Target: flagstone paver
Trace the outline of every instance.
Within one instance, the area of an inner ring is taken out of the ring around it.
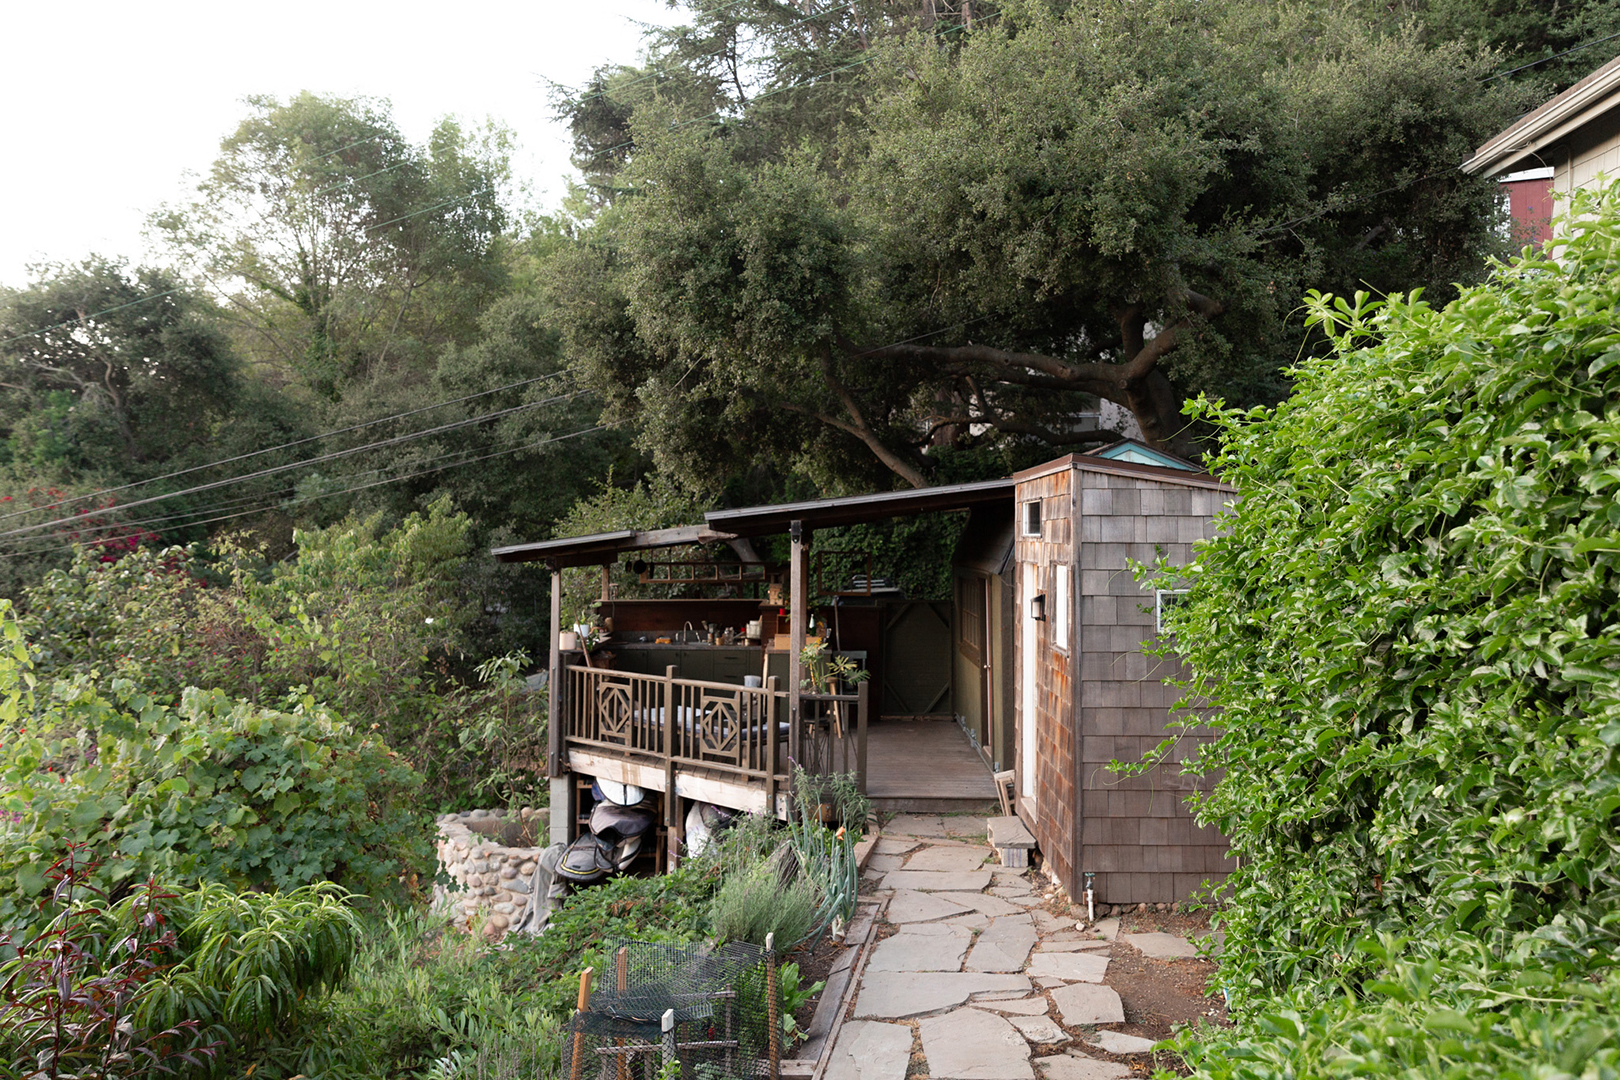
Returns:
[[[914,1036],[909,1025],[855,1020],[844,1024],[829,1060],[825,1074],[826,1080],[904,1080],[909,1063]]]
[[[936,815],[899,814],[883,826],[886,833],[900,836],[923,837],[942,837],[946,835],[942,819]]]
[[[1026,1016],[1046,1016],[1049,1006],[1044,997],[1029,997],[1012,1000],[987,1000],[983,997],[976,996],[971,1003],[976,1007],[998,1012]]]
[[[1031,1048],[1070,1044],[1072,1029],[1124,1023],[1121,996],[1106,983],[1115,942],[1129,945],[1151,958],[1168,959],[1197,955],[1192,941],[1168,933],[1121,935],[1119,918],[1103,919],[1092,925],[1047,909],[1055,894],[1043,880],[992,863],[993,850],[982,842],[982,818],[906,814],[893,819],[868,862],[869,875],[882,875],[878,898],[888,897],[883,918],[899,930],[876,944],[863,970],[851,1019],[844,1027],[825,1070],[825,1080],[903,1080],[910,1073],[936,1080],[1122,1080],[1133,1075],[1128,1066],[1085,1054],[1075,1042],[1062,1052],[1031,1059]],[[1148,1052],[1153,1041],[1104,1028],[1081,1034],[1097,1052],[1126,1056]],[[922,1040],[921,1060],[911,1054],[913,1026]],[[916,1018],[916,1025],[881,1022]]]
[[[949,871],[917,871],[902,869],[888,873],[883,881],[886,887],[896,889],[909,889],[934,892],[960,892],[977,894],[989,884],[989,870]],[[1004,905],[1008,902],[994,897],[988,899]]]
[[[973,1008],[962,1008],[941,1016],[926,1018],[918,1025],[931,1080],[1034,1080],[1027,1041],[1008,1019]]]
[[[1027,910],[1024,906],[1015,904],[1010,901],[981,892],[965,892],[949,891],[942,894],[944,898],[972,908],[986,915],[994,917],[1019,914]]]
[[[1043,934],[1063,932],[1077,929],[1075,919],[1067,916],[1058,916],[1043,909],[1034,911],[1036,924]]]
[[[1196,957],[1197,948],[1189,941],[1179,936],[1160,932],[1139,934],[1121,934],[1119,940],[1141,951],[1145,956],[1155,959],[1174,959]]]
[[[1040,951],[1050,953],[1105,950],[1112,948],[1112,943],[1101,940],[1059,940],[1052,938],[1047,938],[1040,943]]]
[[[1102,1061],[1078,1055],[1061,1054],[1036,1059],[1032,1062],[1047,1080],[1125,1080],[1133,1075],[1129,1067],[1120,1063]]]
[[[942,897],[913,890],[897,890],[890,902],[886,917],[891,923],[904,924],[930,921],[971,912],[973,909]]]
[[[1157,1043],[1153,1040],[1105,1029],[1096,1032],[1089,1041],[1100,1049],[1108,1053],[1123,1056],[1150,1052]]]
[[[971,930],[953,926],[948,934],[902,932],[879,943],[868,964],[867,970],[873,972],[957,972],[961,970],[964,957],[972,939]]]
[[[973,993],[993,990],[1029,990],[1029,980],[1022,975],[1010,974],[920,972],[869,972],[863,977],[855,1008],[856,1018],[896,1019],[923,1015],[965,1003]]]
[[[1065,1026],[1092,1025],[1124,1022],[1122,1002],[1117,992],[1108,986],[1094,983],[1078,982],[1061,986],[1052,990],[1051,998]]]
[[[970,846],[932,846],[924,849],[911,856],[905,863],[905,869],[916,871],[970,871],[980,869],[985,861],[987,850]]]
[[[1037,1045],[1049,1045],[1067,1041],[1070,1036],[1048,1017],[1043,1014],[1039,1016],[1016,1016],[1011,1018],[1011,1022],[1024,1036],[1031,1043]]]
[[[1032,977],[1053,977],[1070,981],[1079,981],[1099,983],[1103,981],[1109,964],[1109,957],[1084,952],[1068,953],[1040,952],[1030,958],[1027,970]]]
[[[966,970],[989,972],[1017,972],[1023,969],[1037,938],[1032,922],[1027,916],[1007,916],[996,919],[977,938],[966,964]]]

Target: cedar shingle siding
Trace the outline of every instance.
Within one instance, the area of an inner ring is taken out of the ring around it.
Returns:
[[[1094,872],[1098,900],[1109,904],[1184,900],[1203,883],[1232,869],[1223,836],[1195,825],[1184,801],[1194,782],[1166,764],[1140,776],[1119,776],[1108,767],[1112,761],[1135,762],[1164,738],[1169,709],[1180,693],[1162,680],[1180,675],[1179,665],[1146,656],[1141,647],[1155,638],[1155,592],[1134,580],[1131,562],[1153,563],[1161,554],[1177,565],[1192,561],[1192,542],[1214,534],[1217,515],[1233,495],[1203,476],[1124,475],[1071,458],[1019,476],[1017,503],[1022,527],[1025,502],[1038,497],[1043,501],[1042,537],[1019,536],[1017,546],[1018,620],[1028,618],[1024,564],[1033,564],[1048,604],[1047,619],[1037,624],[1037,790],[1032,804],[1020,786],[1020,809],[1060,881],[1078,898],[1087,871]],[[1054,567],[1069,564],[1075,610],[1069,652],[1052,645]],[[1186,732],[1173,757],[1183,761],[1209,735],[1204,728]],[[1023,673],[1022,633],[1014,631],[1017,671]],[[1022,692],[1015,696],[1022,726]]]

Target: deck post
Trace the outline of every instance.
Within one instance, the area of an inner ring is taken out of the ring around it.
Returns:
[[[790,522],[791,554],[790,577],[790,622],[788,672],[788,693],[790,729],[790,756],[795,764],[803,768],[802,687],[803,675],[800,656],[805,646],[807,622],[809,612],[808,551],[811,535],[800,520]]]
[[[868,679],[857,686],[856,767],[858,788],[863,795],[867,793],[868,714],[870,702],[870,684]]]
[[[551,814],[550,843],[567,842],[572,839],[573,795],[564,767],[566,709],[564,681],[565,677],[560,646],[562,599],[562,569],[555,563],[551,563],[549,645],[547,699],[548,727],[546,772],[549,779]]]
[[[667,665],[662,690],[664,701],[662,751],[664,760],[665,788],[665,826],[672,826],[678,823],[674,752],[679,733],[684,730],[678,712],[678,702],[675,686],[678,670],[677,665]],[[694,727],[698,718],[694,717]]]
[[[547,773],[550,778],[562,776],[561,762],[563,738],[562,727],[563,720],[562,693],[563,669],[560,646],[562,599],[562,569],[553,564],[551,568],[550,597],[550,614],[547,699],[548,709],[548,746]]]
[[[771,675],[765,681],[767,707],[764,713],[762,726],[766,734],[765,777],[766,815],[771,818],[775,817],[776,776],[779,768],[778,716],[777,677]]]

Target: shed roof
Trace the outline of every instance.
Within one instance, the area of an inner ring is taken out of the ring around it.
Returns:
[[[1227,491],[1236,489],[1203,471],[1188,471],[1182,467],[1170,468],[1131,461],[1089,456],[1085,454],[1072,454],[1014,474],[1012,480],[1021,483],[1067,469],[1155,480],[1169,484]]]
[[[1013,478],[1001,478],[992,480],[758,507],[712,511],[705,514],[705,520],[711,528],[739,536],[759,536],[784,533],[793,521],[799,521],[809,529],[826,528],[876,521],[915,514],[966,509],[982,503],[1011,499],[1015,486]]]
[[[628,530],[563,538],[496,548],[491,552],[497,560],[510,563],[544,561],[558,567],[589,565],[614,562],[623,552],[728,540],[735,537],[728,534],[717,533],[705,526],[683,526],[683,527],[644,531]]]
[[[1479,147],[1474,156],[1462,166],[1463,172],[1493,177],[1508,171],[1527,158],[1536,157],[1542,151],[1620,105],[1620,57],[1616,57],[1563,92],[1529,113]]]

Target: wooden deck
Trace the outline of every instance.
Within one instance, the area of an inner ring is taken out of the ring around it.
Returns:
[[[902,721],[889,719],[873,722],[868,729],[868,774],[867,794],[879,810],[924,812],[979,811],[995,812],[997,798],[991,772],[959,726],[951,720]]]

